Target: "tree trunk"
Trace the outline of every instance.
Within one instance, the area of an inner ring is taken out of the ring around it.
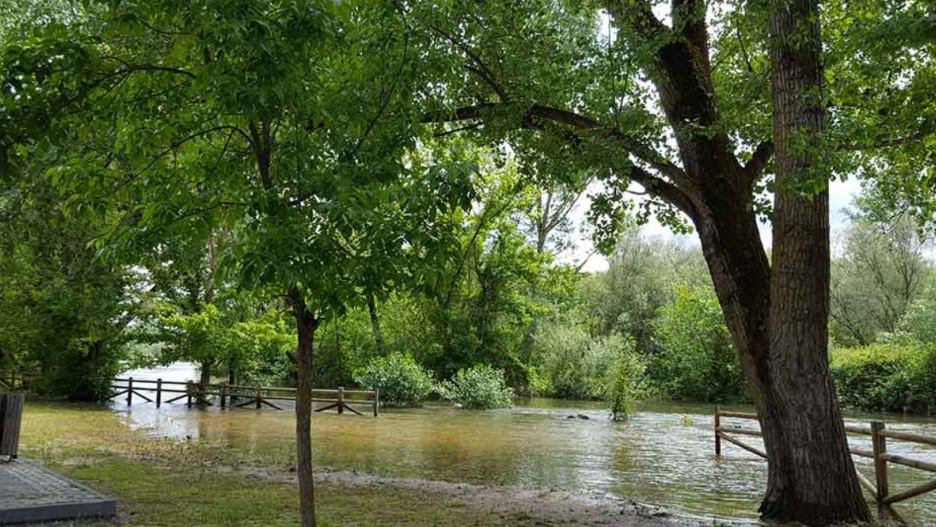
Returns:
[[[212,371],[213,366],[211,360],[206,360],[201,363],[200,370],[200,375],[199,388],[203,395],[211,381]]]
[[[776,189],[773,222],[773,268],[770,287],[770,356],[759,372],[764,389],[761,422],[769,461],[768,490],[760,508],[765,519],[820,524],[869,520],[870,514],[859,485],[848,446],[841,413],[828,368],[828,329],[830,274],[828,179],[817,148],[826,123],[824,103],[818,0],[772,0],[770,13],[771,65],[773,84]],[[824,186],[819,193],[807,194],[801,189],[812,181]]]
[[[301,527],[314,527],[316,523],[315,518],[311,423],[312,406],[314,335],[321,320],[309,311],[301,292],[293,288],[288,297],[289,302],[296,318],[298,334],[297,358],[298,362],[296,413],[296,437],[300,501]]]
[[[383,336],[381,331],[378,312],[375,298],[371,293],[367,299],[368,309],[372,328],[376,344],[377,351],[379,355],[383,355],[385,346]]]

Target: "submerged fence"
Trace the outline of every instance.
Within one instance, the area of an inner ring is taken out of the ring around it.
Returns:
[[[297,397],[297,388],[241,385],[224,383],[204,385],[190,381],[168,381],[160,379],[136,379],[130,377],[113,379],[111,384],[114,391],[108,399],[115,399],[125,395],[127,405],[133,405],[135,398],[138,402],[152,404],[158,409],[164,404],[178,403],[191,407],[196,405],[238,408],[251,407],[258,409],[266,407],[282,411],[281,401],[295,401]],[[313,389],[311,394],[315,412],[334,411],[339,414],[348,413],[361,416],[369,414],[377,418],[379,409],[379,391],[339,389]],[[25,391],[29,389],[30,383],[39,377],[39,373],[0,370],[0,390],[11,391]]]
[[[232,407],[242,408],[250,406],[259,409],[267,407],[279,410],[284,409],[275,402],[284,401],[296,401],[298,392],[296,388],[238,385],[225,383],[204,385],[190,381],[185,382],[144,379],[115,378],[112,387],[116,390],[109,399],[126,396],[127,406],[132,405],[135,396],[159,408],[163,405],[182,401],[189,407],[196,405],[212,406],[216,402],[221,408]],[[339,414],[347,412],[361,416],[366,415],[356,407],[368,407],[367,411],[377,418],[379,405],[379,391],[349,390],[340,387],[336,389],[312,389],[312,403],[326,403],[314,409],[315,413],[334,410]],[[164,396],[170,397],[164,401]]]
[[[32,381],[38,378],[39,374],[35,372],[28,372],[16,370],[0,370],[0,390],[9,391],[24,391],[28,390]]]
[[[882,505],[889,505],[916,497],[929,492],[936,490],[936,479],[896,494],[890,494],[888,478],[888,464],[892,463],[936,474],[936,463],[905,457],[888,452],[888,439],[936,446],[936,438],[912,433],[888,430],[884,421],[870,421],[870,428],[845,424],[846,433],[856,435],[870,436],[872,440],[872,450],[849,447],[853,455],[873,460],[874,483],[858,471],[859,482],[874,496],[876,501]],[[721,455],[722,445],[721,441],[724,440],[765,459],[767,455],[760,450],[739,440],[735,435],[762,437],[762,433],[758,430],[746,429],[736,425],[730,427],[724,426],[722,419],[730,418],[758,421],[758,416],[752,413],[726,412],[716,407],[714,421],[716,455]]]

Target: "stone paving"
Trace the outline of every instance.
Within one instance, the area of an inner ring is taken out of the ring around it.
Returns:
[[[85,517],[113,516],[116,512],[116,501],[76,481],[58,474],[27,460],[20,459],[10,462],[0,461],[0,526],[16,523],[71,519]]]

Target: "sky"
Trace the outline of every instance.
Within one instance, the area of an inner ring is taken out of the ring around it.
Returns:
[[[830,222],[832,239],[835,240],[847,225],[848,220],[844,210],[852,205],[854,198],[859,194],[861,189],[860,182],[854,178],[843,181],[833,181],[830,186]],[[577,265],[593,251],[594,247],[589,238],[584,237],[573,250],[569,250],[568,254],[560,255],[559,261],[573,263]],[[648,224],[643,227],[643,233],[648,236],[666,239],[673,239],[677,237],[672,231],[660,224],[653,217]],[[578,202],[571,213],[570,217],[574,225],[585,225],[587,221],[586,214],[591,202],[587,193]],[[591,255],[581,270],[587,272],[597,272],[606,270],[608,266],[608,259],[597,253]],[[761,237],[766,248],[771,247],[771,226],[763,222],[760,226]],[[695,234],[687,236],[679,236],[682,242],[698,245],[699,241]]]

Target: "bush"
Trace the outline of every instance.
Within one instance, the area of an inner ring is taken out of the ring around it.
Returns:
[[[393,353],[385,357],[378,357],[373,359],[363,368],[355,372],[354,377],[355,381],[363,387],[380,391],[380,405],[386,407],[406,407],[419,406],[433,390],[433,380],[431,375],[423,368],[408,354]]]
[[[628,419],[631,412],[632,403],[640,396],[643,377],[645,369],[643,362],[634,351],[634,341],[629,339],[628,346],[617,357],[615,363],[611,369],[612,377],[608,396],[611,402],[611,416],[614,421],[621,421]]]
[[[441,397],[469,409],[491,409],[512,407],[513,390],[507,386],[503,370],[495,369],[485,365],[477,365],[468,369],[461,369],[453,377],[451,381],[443,381],[437,389]]]
[[[659,318],[654,322],[655,338],[661,351],[651,360],[649,378],[654,390],[659,395],[668,399],[718,403],[743,401],[747,399],[746,387],[740,362],[733,349],[730,334],[725,324],[719,304],[711,287],[699,287],[691,288],[685,285],[674,287],[674,302],[661,309]]]
[[[936,347],[906,340],[895,344],[876,344],[864,347],[832,350],[831,371],[842,404],[848,407],[869,411],[897,411],[923,413],[930,413],[936,410]]]
[[[634,353],[634,340],[624,338],[618,335],[592,337],[580,326],[560,322],[544,327],[536,338],[536,389],[538,395],[570,399],[585,399],[608,400],[615,380],[616,364],[622,356]]]

